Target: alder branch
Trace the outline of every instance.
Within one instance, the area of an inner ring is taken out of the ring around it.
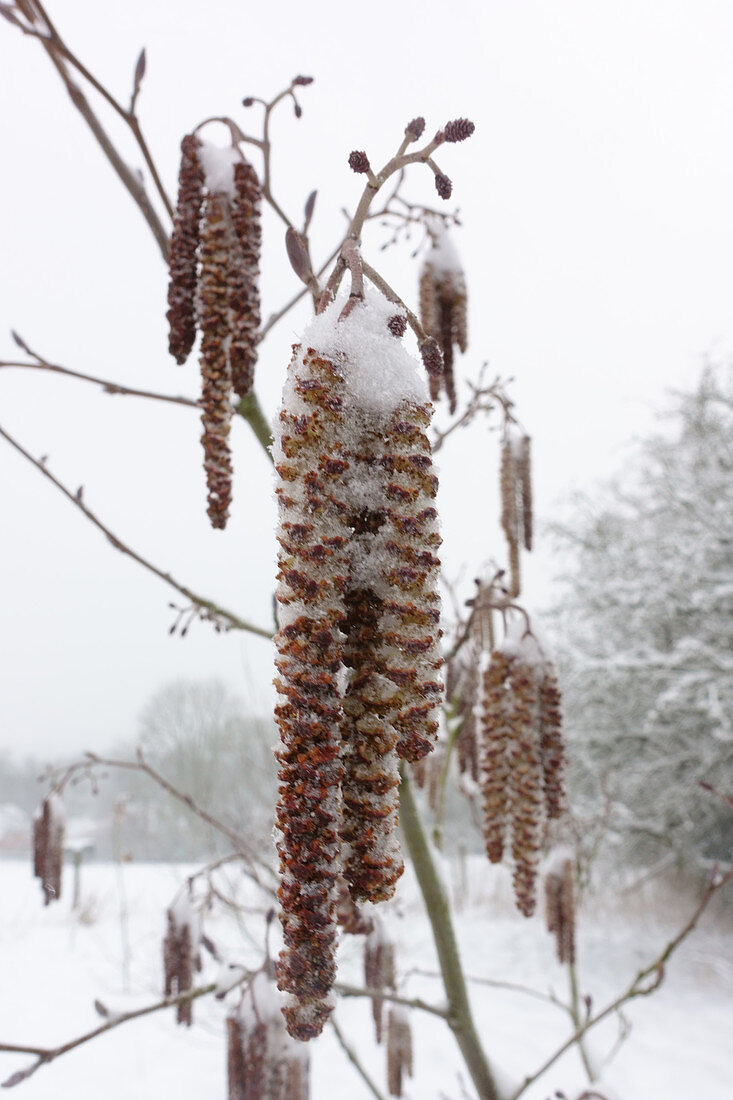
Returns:
[[[29,1066],[13,1074],[2,1083],[2,1088],[11,1088],[25,1081],[37,1071],[41,1066],[49,1064],[57,1058],[115,1028],[132,1020],[172,1007],[185,1004],[216,991],[219,983],[213,982],[206,985],[189,990],[174,997],[168,997],[145,1007],[115,1015],[97,1027],[57,1047],[50,1048],[4,1043],[0,1043],[0,1052],[32,1054],[37,1056],[37,1060]],[[251,975],[247,972],[237,984],[249,979]]]
[[[344,997],[365,997],[375,1000],[382,1000],[419,1010],[439,1017],[445,1020],[449,1020],[449,1010],[438,1006],[432,1005],[419,998],[410,998],[378,988],[359,987],[346,983],[335,982],[333,988]]]
[[[689,919],[679,932],[670,940],[654,960],[638,972],[625,990],[603,1009],[590,1018],[569,1037],[532,1075],[527,1077],[509,1100],[516,1100],[575,1044],[579,1042],[588,1031],[609,1016],[620,1011],[625,1004],[639,997],[645,997],[656,991],[664,981],[666,963],[686,938],[693,932],[713,897],[729,882],[733,880],[733,863],[724,875],[714,872],[697,906]]]
[[[570,1015],[570,1007],[552,993],[545,993],[528,986],[498,979],[492,979],[465,974],[465,980],[470,983],[520,993],[553,1005]],[[440,972],[414,967],[408,970],[403,977],[408,978],[411,974],[437,979],[443,978]]]
[[[85,515],[88,520],[104,534],[113,547],[131,558],[147,570],[186,597],[198,609],[199,617],[214,624],[220,630],[239,629],[268,639],[272,637],[271,631],[248,622],[217,604],[199,595],[147,560],[118,538],[88,507],[83,500],[82,486],[74,494],[48,470],[44,462],[34,457],[4,429],[0,425],[0,435],[47,478]]]
[[[432,445],[433,453],[437,452],[449,436],[460,427],[466,426],[480,413],[492,413],[498,404],[503,411],[505,422],[515,422],[515,418],[512,412],[513,403],[505,391],[505,385],[513,379],[502,380],[498,375],[490,385],[483,385],[483,378],[488,364],[484,363],[481,368],[478,379],[476,383],[467,382],[472,393],[465,409],[448,428],[443,431],[435,430]]]
[[[269,863],[254,854],[244,836],[217,818],[194,800],[192,796],[180,790],[146,760],[142,750],[138,747],[136,760],[127,760],[103,756],[87,751],[83,760],[78,760],[65,767],[48,773],[48,779],[55,780],[53,789],[60,792],[78,773],[89,772],[92,767],[103,767],[140,772],[146,775],[171,796],[186,806],[191,813],[198,817],[229,840],[236,848],[240,857],[249,865],[249,872],[258,886],[270,894],[274,895],[273,889],[261,882],[254,869],[256,867],[266,871],[272,878],[276,878],[274,870]],[[231,855],[218,863],[230,861]]]
[[[43,370],[85,381],[101,386],[105,393],[113,395],[125,395],[148,398],[195,408],[201,408],[196,400],[180,396],[167,395],[151,391],[141,390],[125,386],[119,383],[80,372],[52,363],[37,357],[37,362],[27,362],[4,360],[0,361],[0,369],[10,367]]]

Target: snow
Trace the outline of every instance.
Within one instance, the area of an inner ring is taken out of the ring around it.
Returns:
[[[3,897],[0,963],[5,995],[0,1001],[0,1042],[56,1045],[100,1024],[93,1002],[97,998],[113,1013],[152,1004],[161,997],[161,929],[165,911],[178,883],[193,869],[166,865],[125,865],[123,871],[129,907],[130,991],[124,993],[116,866],[91,863],[82,869],[82,909],[97,914],[82,921],[71,912],[68,898],[44,909],[29,869],[23,862],[0,861],[0,888]],[[661,990],[624,1008],[632,1032],[602,1073],[606,1100],[690,1100],[729,1100],[733,1092],[733,1065],[730,1055],[730,1018],[733,972],[729,926],[708,920],[671,961]],[[224,1000],[205,997],[195,1002],[193,1027],[177,1027],[169,1010],[124,1024],[41,1069],[18,1087],[18,1100],[45,1100],[52,1095],[84,1100],[155,1100],[168,1094],[182,1100],[226,1098],[225,1017],[239,1001],[237,989]],[[510,873],[473,856],[468,862],[468,894],[455,919],[464,970],[473,978],[510,981],[565,998],[568,976],[554,959],[554,947],[539,918],[527,921],[512,911]],[[649,885],[617,900],[609,890],[579,924],[579,976],[581,993],[591,992],[595,1011],[612,999],[686,921],[696,901],[692,896],[671,903]],[[517,1084],[569,1036],[566,1013],[540,998],[471,981],[469,987],[479,1031],[495,1061],[499,1083]],[[399,886],[396,903],[379,907],[389,934],[396,944],[400,994],[438,1004],[443,1000],[440,981],[422,972],[438,970],[430,929],[423,916],[412,872],[408,869]],[[461,1097],[460,1074],[468,1096],[475,1100],[453,1039],[440,1018],[411,1011],[416,1075],[405,1087],[405,1100],[435,1100]],[[363,1100],[372,1097],[350,1065],[329,1027],[307,1048],[312,1058],[312,1100],[343,1096]],[[229,917],[216,913],[206,918],[206,933],[245,969],[262,965],[263,917],[244,913],[245,932]],[[384,1092],[385,1052],[374,1043],[369,1002],[344,997],[335,1008],[339,1026]],[[572,1050],[525,1094],[526,1100],[545,1100],[559,1089],[573,1100],[584,1090],[583,1070]],[[338,979],[361,986],[363,937],[342,936]],[[591,1033],[588,1047],[600,1064],[618,1039],[618,1021],[611,1018]],[[2,1080],[29,1064],[31,1056],[4,1053],[0,1062]],[[206,956],[200,982],[215,980],[218,966]],[[247,904],[260,904],[250,890],[240,894]]]
[[[463,270],[461,262],[451,236],[446,229],[442,220],[434,219],[431,233],[433,240],[432,246],[426,257],[426,262],[432,266],[436,273],[444,273],[459,276],[463,280]]]
[[[235,195],[234,178],[234,165],[242,159],[238,149],[232,146],[217,146],[211,143],[203,142],[200,146],[198,152],[199,161],[204,172],[205,184],[210,193],[223,193],[231,197]]]

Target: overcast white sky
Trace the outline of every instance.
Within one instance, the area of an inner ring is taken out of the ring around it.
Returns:
[[[274,188],[295,221],[311,188],[320,190],[311,240],[316,261],[330,250],[343,227],[342,205],[353,207],[362,185],[345,164],[351,148],[365,148],[375,164],[391,155],[409,118],[424,113],[431,128],[461,114],[476,121],[473,140],[440,152],[465,224],[455,237],[469,277],[471,346],[459,369],[472,378],[485,358],[501,376],[513,375],[518,412],[535,440],[538,512],[548,520],[564,495],[616,470],[634,433],[647,429],[667,387],[692,384],[704,352],[725,356],[733,345],[733,6],[725,0],[491,0],[464,2],[279,3],[267,6],[220,0],[135,0],[103,5],[87,0],[48,0],[58,27],[93,72],[125,99],[139,48],[147,46],[148,70],[138,110],[169,192],[175,192],[179,140],[204,116],[230,113],[247,130],[259,116],[238,106],[244,94],[273,95],[297,72],[315,76],[316,84],[302,90],[303,118],[297,122],[287,104],[275,121]],[[218,636],[201,624],[184,640],[169,637],[171,592],[118,553],[26,462],[0,440],[2,555],[0,749],[45,756],[106,745],[134,734],[137,714],[155,689],[176,677],[221,677],[257,711],[267,709],[272,675],[269,643],[237,634]],[[198,396],[197,364],[177,368],[166,351],[166,272],[147,228],[70,104],[43,51],[2,22],[0,29],[2,200],[0,286],[0,358],[16,358],[10,327],[53,361],[130,385]],[[0,422],[74,488],[83,482],[87,503],[123,538],[181,581],[265,626],[270,621],[274,546],[270,467],[243,424],[235,426],[235,504],[227,532],[211,532],[205,517],[198,417],[192,410],[102,394],[90,386],[29,371],[0,371]],[[446,568],[450,577],[504,551],[495,521],[496,438],[479,426],[441,453]],[[289,351],[307,316],[305,306],[277,326],[262,352],[257,387],[269,414],[274,413]],[[281,225],[267,217],[263,266],[264,315],[278,308],[298,287],[283,258]],[[376,226],[365,240],[365,252],[409,302],[415,302],[416,271],[406,251],[380,253]],[[546,599],[553,565],[540,547],[527,598]],[[126,132],[90,93],[131,165],[141,161]],[[414,169],[405,196],[435,202],[430,174]]]

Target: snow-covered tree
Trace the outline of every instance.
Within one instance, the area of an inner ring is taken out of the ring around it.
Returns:
[[[583,499],[577,518],[560,532],[564,548],[572,550],[562,616],[567,653],[566,707],[576,790],[600,816],[603,812],[602,786],[611,804],[610,824],[630,840],[638,856],[655,859],[669,850],[689,861],[729,857],[733,832],[729,807],[700,783],[725,793],[733,790],[733,373],[707,364],[694,391],[676,395],[674,407],[664,419],[661,431],[638,445],[633,466],[600,500]]]

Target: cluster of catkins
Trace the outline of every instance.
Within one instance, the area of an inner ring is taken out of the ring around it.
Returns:
[[[400,326],[390,325],[396,307],[374,294],[341,319],[337,300],[314,319],[294,353],[287,376],[275,444],[279,507],[277,689],[283,699],[275,710],[281,736],[277,829],[282,878],[279,894],[285,945],[278,964],[278,986],[290,994],[285,1012],[289,1033],[303,1040],[319,1034],[331,1010],[335,965],[337,881],[342,874],[354,900],[380,901],[391,896],[403,868],[397,837],[399,758],[416,762],[430,751],[436,739],[441,698],[440,607],[437,591],[439,538],[435,500],[437,488],[427,433],[431,412],[420,370],[399,341]]]
[[[444,386],[451,414],[455,411],[457,399],[454,372],[454,345],[464,354],[467,349],[467,295],[465,278],[457,253],[443,226],[432,237],[432,244],[421,269],[419,284],[419,302],[421,322],[427,334],[437,340],[442,351],[443,365],[442,373],[429,374],[430,394],[433,401],[437,401]]]
[[[51,793],[43,801],[33,819],[32,830],[34,876],[40,880],[45,906],[60,898],[61,892],[65,826],[65,813],[62,799],[59,793]]]
[[[264,972],[258,972],[246,990],[238,1009],[227,1018],[227,1037],[228,1100],[309,1100],[309,1060],[307,1050],[287,1036],[276,991]]]
[[[232,413],[232,393],[243,399],[252,389],[260,320],[258,270],[261,242],[260,210],[261,188],[254,169],[236,148],[218,148],[201,142],[195,135],[188,135],[182,140],[178,200],[170,249],[170,281],[168,294],[169,348],[179,365],[186,361],[195,341],[197,329],[201,331],[202,416],[204,457],[210,521],[215,528],[225,527],[232,493],[232,467],[229,441]]]
[[[519,595],[521,587],[520,568],[520,550],[522,546],[528,551],[532,550],[533,534],[533,514],[531,472],[531,439],[514,423],[510,422],[506,426],[501,452],[500,477],[501,509],[501,524],[507,541],[509,561],[509,595],[515,597]]]
[[[564,750],[561,727],[560,694],[553,666],[541,653],[533,636],[521,633],[520,627],[508,633],[502,645],[481,658],[476,718],[479,743],[479,782],[481,789],[484,831],[487,853],[491,862],[501,862],[505,845],[510,843],[513,866],[513,883],[517,906],[524,915],[531,916],[536,904],[536,877],[546,820],[560,817],[564,808],[563,774]]]

